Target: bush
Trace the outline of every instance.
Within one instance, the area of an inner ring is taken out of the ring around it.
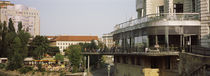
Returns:
[[[23,67],[19,69],[19,71],[21,74],[25,74],[33,70],[33,68],[31,67]]]
[[[0,64],[0,69],[3,69],[7,66],[5,64]]]

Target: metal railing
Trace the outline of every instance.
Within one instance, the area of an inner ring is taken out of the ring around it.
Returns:
[[[200,14],[198,13],[158,13],[156,14],[150,14],[144,17],[138,19],[138,18],[131,20],[118,24],[115,26],[115,30],[121,29],[124,28],[131,26],[132,26],[143,23],[152,21],[157,20],[163,19],[168,21],[173,20],[173,21],[176,20],[199,20],[200,18]]]
[[[188,76],[207,76],[209,75],[206,75],[206,71],[208,67],[209,69],[209,65],[208,64],[204,64],[200,66],[190,72]]]
[[[181,50],[181,48],[177,47],[168,47],[170,48],[162,47],[157,49],[157,48],[152,47],[148,48],[144,47],[131,47],[133,48],[127,47],[113,47],[109,49],[103,49],[89,50],[84,51],[82,52],[87,52],[92,53],[90,52],[95,53],[143,53],[141,52],[146,53],[154,52],[152,53],[156,52],[158,53],[165,52],[180,52]]]
[[[185,52],[190,52],[191,53],[203,55],[208,56],[210,56],[210,48],[199,46],[201,45],[192,45],[190,46],[186,46],[185,48]]]

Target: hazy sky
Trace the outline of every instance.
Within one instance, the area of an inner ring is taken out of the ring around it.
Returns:
[[[131,17],[136,18],[135,3],[136,0],[8,0],[13,3],[18,4],[22,4],[27,6],[36,8],[40,11],[41,31],[41,35],[97,35],[101,36],[102,34],[111,32],[113,29],[114,25],[121,23],[130,19]]]

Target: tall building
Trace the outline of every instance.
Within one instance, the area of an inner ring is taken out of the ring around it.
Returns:
[[[81,43],[91,43],[92,40],[98,40],[98,37],[96,36],[47,36],[47,37],[51,42],[51,44],[49,45],[59,47],[60,52],[63,54],[65,53],[63,51],[69,47],[71,45],[75,45]]]
[[[27,31],[33,36],[40,35],[40,20],[39,11],[37,9],[33,8],[18,4],[11,4],[10,2],[6,1],[0,1],[0,7],[1,5],[0,12],[0,18],[1,22],[5,22],[4,21],[8,22],[10,18],[13,20],[14,26],[16,30],[19,27],[17,26],[19,22],[22,22],[23,28],[23,29]]]

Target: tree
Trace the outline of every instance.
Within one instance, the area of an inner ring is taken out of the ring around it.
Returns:
[[[18,25],[18,30],[16,33],[15,29],[13,29],[14,26],[13,25],[11,20],[10,19],[9,26],[9,30],[7,34],[6,32],[6,36],[5,39],[7,43],[8,41],[8,45],[7,45],[8,47],[6,51],[7,51],[8,59],[9,61],[7,69],[10,70],[15,70],[22,67],[24,59],[28,54],[27,51],[28,53],[28,48],[27,46],[30,36],[31,35],[23,30],[22,29],[22,25],[21,21]]]
[[[89,51],[95,51],[99,49],[100,48],[104,48],[102,43],[99,42],[97,46],[96,43],[93,39],[91,42],[92,43],[82,43],[78,44],[82,47],[82,51],[85,51],[85,49]],[[98,55],[94,55],[90,56],[90,66],[93,66],[95,68],[99,65],[97,64],[101,64],[102,56]],[[87,62],[87,61],[86,60],[86,62]]]
[[[49,44],[50,42],[46,37],[42,36],[36,36],[32,41],[30,44],[29,50],[30,48],[29,55],[34,57],[35,59],[39,59],[43,58],[44,55],[49,48]]]
[[[55,56],[55,60],[62,62],[64,61],[64,56],[59,53],[58,52]]]
[[[69,55],[68,56],[70,63],[71,61],[71,66],[73,66],[73,71],[71,72],[75,72],[73,73],[78,72],[81,62],[82,57],[81,52],[81,46],[79,45],[71,45],[67,51]]]
[[[21,52],[22,56],[26,57],[27,55],[28,57],[28,46],[27,46],[30,38],[31,36],[29,33],[22,29],[22,22],[19,22],[18,27],[17,36],[20,38],[21,42],[21,48],[22,48]]]
[[[6,21],[4,21],[3,25],[2,23],[2,27],[1,30],[2,28],[1,33],[1,46],[0,51],[1,49],[1,55],[0,53],[1,57],[7,57],[7,53],[6,55],[8,48],[8,44],[9,44],[7,39],[6,41],[6,36],[8,33],[8,29],[6,23]]]
[[[20,37],[15,37],[15,38],[12,42],[14,43],[12,44],[11,45],[12,48],[10,49],[11,53],[11,54],[8,59],[9,61],[7,69],[10,70],[14,70],[22,67],[23,62],[24,58],[21,54],[22,53],[21,50],[22,50],[21,41],[19,38]]]
[[[15,32],[14,24],[11,18],[10,17],[8,25],[10,33],[11,32]]]
[[[52,47],[50,46],[47,51],[47,54],[51,55],[49,56],[54,56],[58,53],[60,53],[59,47]]]

